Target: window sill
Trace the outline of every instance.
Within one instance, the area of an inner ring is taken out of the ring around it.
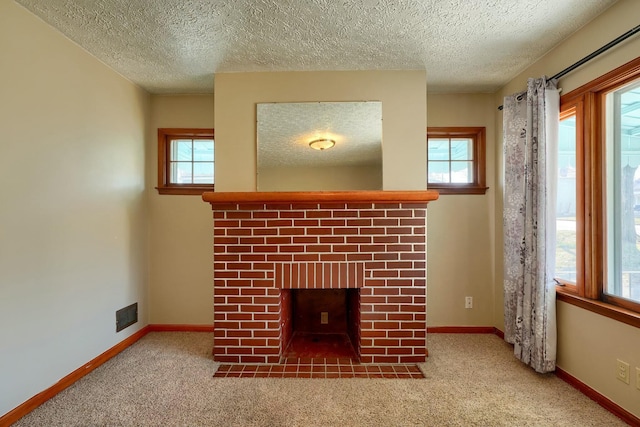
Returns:
[[[481,195],[485,194],[489,187],[477,186],[445,186],[435,185],[431,184],[426,186],[430,190],[437,190],[439,194],[443,195],[452,194],[477,194]]]
[[[175,186],[155,187],[160,195],[197,195],[201,196],[205,192],[210,192],[214,191],[214,186],[200,186],[196,187],[190,186]]]
[[[635,327],[640,328],[640,313],[625,309],[614,305],[608,304],[598,300],[594,300],[578,296],[564,289],[560,286],[556,286],[557,300],[573,305],[598,314],[624,323]]]

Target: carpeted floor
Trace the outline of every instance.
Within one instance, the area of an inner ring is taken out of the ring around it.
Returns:
[[[212,378],[218,366],[211,358],[212,333],[159,332],[150,334],[19,421],[16,426],[330,426],[622,426],[626,424],[553,375],[538,375],[512,357],[512,348],[495,335],[432,334],[428,336],[429,359],[421,366],[426,379],[374,379]]]

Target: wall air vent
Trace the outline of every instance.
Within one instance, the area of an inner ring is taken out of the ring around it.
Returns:
[[[137,322],[138,320],[138,305],[139,304],[135,303],[116,311],[116,332],[118,332]]]

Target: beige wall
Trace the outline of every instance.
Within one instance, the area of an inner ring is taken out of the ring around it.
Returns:
[[[640,330],[559,301],[558,306],[558,366],[634,414],[640,417],[640,392],[633,383],[629,386],[616,379],[615,374],[617,357],[630,362],[635,376],[635,367],[640,367]],[[553,75],[637,25],[640,14],[640,3],[636,0],[621,0],[513,80],[495,95],[494,107],[498,106],[506,95],[526,89],[526,78]],[[615,68],[637,57],[640,52],[640,37],[636,36],[586,64],[560,80],[559,86],[566,93]],[[496,327],[503,327],[502,297],[502,289],[499,285],[496,289]],[[496,165],[502,165],[501,131],[502,127],[502,115],[497,113],[498,145],[496,152]],[[495,215],[496,247],[502,247],[502,215]],[[496,283],[502,283],[502,251],[496,251]],[[502,212],[502,180],[497,183],[496,212]],[[498,176],[503,176],[500,169]]]
[[[215,171],[216,188],[220,191],[256,191],[256,103],[265,102],[349,101],[382,101],[383,131],[383,189],[388,190],[413,190],[424,189],[426,180],[426,147],[424,143],[426,123],[426,75],[424,71],[330,71],[324,72],[238,73],[215,74],[215,97],[216,157],[220,161]]]
[[[203,202],[200,196],[186,195],[159,195],[155,187],[157,183],[157,128],[213,128],[213,95],[199,95],[153,96],[151,102],[151,118],[147,142],[147,171],[149,202],[150,251],[149,264],[150,296],[149,322],[153,324],[213,324],[213,218],[210,205]],[[216,152],[216,162],[220,158]]]
[[[290,167],[260,168],[257,185],[258,191],[339,191],[382,190],[382,172],[380,166],[335,166],[333,167]]]
[[[427,320],[428,326],[492,326],[494,307],[494,225],[493,218],[495,170],[495,132],[493,104],[493,94],[443,94],[429,93],[427,100],[427,122],[429,127],[458,126],[472,126],[485,127],[487,144],[486,158],[487,184],[489,189],[485,195],[441,195],[439,200],[428,206],[428,242],[427,257],[428,279]],[[464,309],[465,296],[473,297],[473,309]]]
[[[0,1],[0,125],[2,129],[0,163],[0,331],[0,416],[43,390],[146,325],[148,314],[146,279],[147,246],[144,142],[149,100],[147,94],[108,68],[37,18],[11,1]],[[134,302],[139,302],[139,322],[119,333],[115,333],[115,311]]]

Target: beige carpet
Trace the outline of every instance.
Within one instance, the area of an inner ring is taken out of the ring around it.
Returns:
[[[212,378],[218,364],[211,359],[212,333],[175,333],[149,333],[137,343],[19,421],[17,426],[344,426],[622,426],[626,424],[553,375],[540,376],[513,359],[511,347],[494,335],[432,334],[428,336],[430,356],[421,366],[427,378],[423,380],[365,379],[256,379]]]

